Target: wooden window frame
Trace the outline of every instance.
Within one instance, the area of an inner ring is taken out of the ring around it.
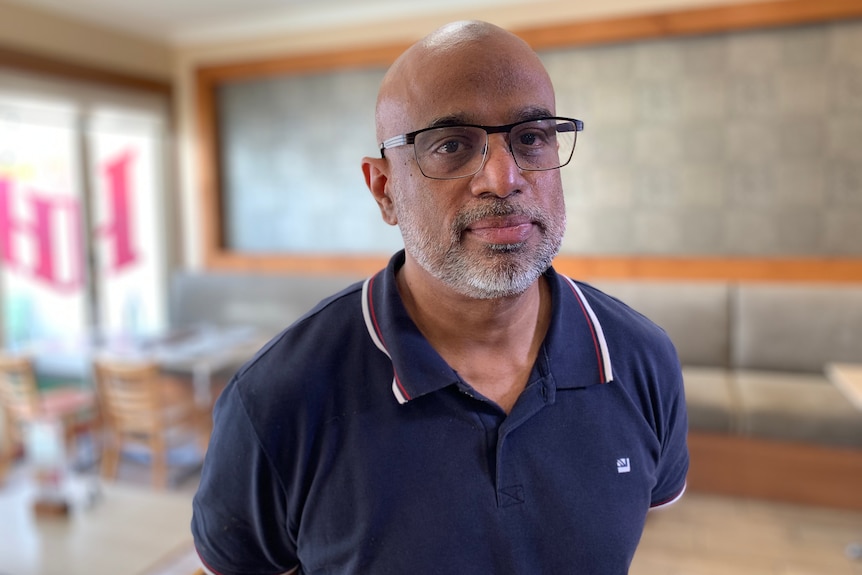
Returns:
[[[218,166],[218,129],[216,117],[216,92],[220,85],[243,79],[345,69],[353,67],[388,66],[409,45],[394,44],[340,51],[200,67],[195,70],[195,81],[198,133],[201,218],[205,268],[215,271],[324,274],[371,274],[385,265],[390,255],[349,256],[345,255],[246,254],[225,249],[221,227],[220,178]],[[569,23],[513,30],[537,50],[777,27],[861,18],[862,4],[859,0],[781,0]],[[730,257],[576,256],[563,254],[556,258],[555,267],[561,272],[578,278],[692,280],[814,281],[862,282],[862,257]]]
[[[170,103],[173,93],[173,88],[170,82],[133,74],[124,73],[34,54],[4,46],[0,46],[0,68],[17,69],[26,72],[39,74],[52,77],[103,85],[110,87],[139,91],[164,96]]]

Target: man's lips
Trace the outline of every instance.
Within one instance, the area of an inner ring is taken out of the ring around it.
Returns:
[[[524,242],[531,233],[534,225],[530,218],[525,216],[507,216],[501,217],[485,218],[472,223],[465,229],[465,233],[471,234],[485,242],[493,244],[514,244]]]

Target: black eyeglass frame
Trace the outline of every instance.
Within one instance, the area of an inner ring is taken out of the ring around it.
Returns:
[[[517,126],[533,122],[552,120],[571,123],[574,127],[574,132],[581,132],[584,128],[584,122],[577,119],[565,117],[550,116],[523,120],[505,125],[491,126],[472,124],[459,124],[432,126],[389,138],[380,143],[381,158],[386,158],[384,150],[414,144],[416,136],[427,131],[449,128],[478,128],[484,130],[487,135],[498,133],[509,133]],[[551,169],[557,169],[569,163],[574,151],[573,145],[572,154],[566,162],[555,168],[536,169],[520,168],[528,171],[545,171]],[[509,150],[512,154],[511,142],[509,142]],[[470,177],[466,175],[457,177]],[[443,178],[431,178],[435,179],[445,179]]]

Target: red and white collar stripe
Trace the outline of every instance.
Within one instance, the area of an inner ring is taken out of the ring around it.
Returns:
[[[391,356],[385,346],[376,319],[374,311],[370,303],[370,291],[373,284],[374,275],[363,282],[362,295],[362,311],[367,330],[376,347],[382,351],[391,361]],[[392,391],[400,405],[405,404],[409,399],[406,393],[399,384],[396,372],[393,376]]]
[[[578,300],[580,305],[588,320],[596,349],[599,366],[600,377],[603,383],[609,383],[613,378],[610,356],[606,340],[601,326],[591,306],[578,285],[571,278],[566,278]],[[370,293],[373,283],[374,277],[370,277],[363,282],[362,295],[362,311],[367,330],[376,347],[391,359],[382,337],[371,302]],[[392,391],[397,400],[401,404],[407,403],[410,398],[399,382],[396,372],[393,377]]]
[[[596,347],[602,383],[608,383],[612,381],[613,377],[610,355],[605,337],[601,325],[596,316],[587,299],[580,288],[575,281],[567,277],[566,278],[578,299],[583,311],[586,313],[593,332],[594,343]]]

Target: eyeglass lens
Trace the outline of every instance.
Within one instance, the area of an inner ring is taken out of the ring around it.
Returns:
[[[483,128],[468,126],[438,127],[415,135],[414,146],[417,162],[423,174],[427,177],[441,179],[452,179],[473,175],[482,168],[487,150],[488,134]],[[511,129],[508,135],[510,149],[518,167],[524,170],[537,171],[559,168],[569,162],[574,150],[577,132],[573,122],[549,119],[519,123]]]

